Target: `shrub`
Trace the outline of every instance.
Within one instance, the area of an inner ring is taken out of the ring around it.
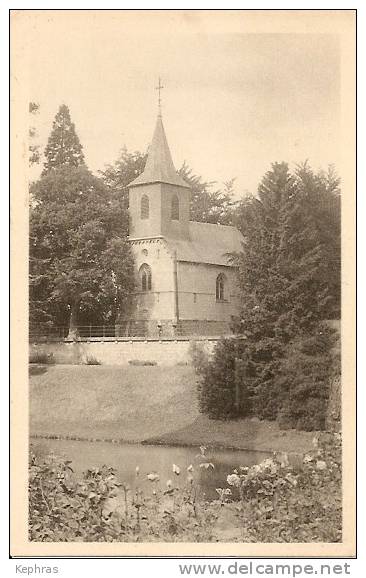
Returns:
[[[294,467],[289,464],[286,454],[265,460],[260,464],[235,470],[227,477],[227,487],[217,488],[218,499],[208,503],[200,492],[197,483],[201,471],[209,474],[214,466],[209,462],[202,446],[198,467],[190,465],[185,472],[175,463],[172,467],[171,479],[161,484],[158,473],[153,472],[142,478],[137,466],[134,488],[118,480],[114,469],[106,466],[90,469],[77,478],[73,472],[70,461],[52,455],[44,456],[42,451],[36,454],[31,450],[29,468],[29,539],[34,541],[135,542],[153,541],[168,542],[178,541],[189,542],[231,541],[248,542],[338,542],[342,540],[341,449],[341,435],[323,434],[314,439],[314,449],[305,455],[301,466]],[[175,482],[177,476],[186,480],[179,488]]]
[[[338,542],[342,541],[341,446],[340,436],[324,434],[318,439],[314,438],[314,449],[303,457],[302,467],[294,468],[285,460],[281,461],[275,456],[249,468],[243,467],[229,475],[227,480],[232,489],[233,496],[239,498],[240,504],[236,508],[237,515],[244,525],[243,541],[252,542]]]
[[[256,340],[248,342],[248,350],[250,358],[249,370],[252,377],[251,381],[250,390],[251,407],[253,415],[261,419],[276,420],[279,408],[279,397],[278,384],[276,380],[278,372],[279,364],[283,351],[282,345],[278,339],[274,337],[266,337]]]
[[[130,360],[127,362],[131,365],[136,366],[156,366],[157,364],[157,362],[156,361],[146,360]]]
[[[291,427],[307,431],[324,430],[328,405],[330,384],[334,359],[334,355],[332,351],[333,337],[332,332],[324,330],[311,335],[300,336],[292,341],[288,346],[281,362],[276,380],[279,393],[280,407],[278,418],[280,427]]]
[[[85,364],[88,365],[102,365],[102,364],[98,359],[93,356],[87,356],[86,359]]]
[[[335,379],[340,374],[339,353],[334,346],[337,337],[334,331],[328,327],[320,324],[309,334],[301,333],[285,346],[276,336],[259,338],[258,341],[252,340],[225,339],[218,342],[211,360],[197,344],[190,354],[198,377],[198,394],[201,412],[214,419],[253,415],[260,419],[277,420],[282,429],[295,428],[308,431],[324,430],[330,421],[329,410],[333,416],[334,430],[339,429],[340,409],[340,387]],[[240,402],[238,409],[235,404],[236,387],[238,386]],[[331,383],[332,385],[332,410],[328,408]]]
[[[31,451],[30,460],[29,485],[29,539],[35,541],[83,541],[87,542],[170,541],[201,541],[212,540],[213,523],[216,519],[215,508],[206,507],[205,501],[199,506],[197,499],[197,487],[194,485],[191,466],[186,473],[186,485],[178,489],[170,479],[161,489],[158,474],[152,473],[140,481],[137,467],[134,489],[118,481],[115,469],[106,466],[90,469],[77,478],[72,470],[70,461],[51,455],[44,457],[37,456]],[[173,465],[172,477],[183,473],[178,466]]]
[[[198,394],[200,411],[207,414],[212,419],[228,418],[248,415],[250,408],[250,403],[248,391],[248,377],[246,373],[248,367],[246,346],[244,342],[231,339],[223,339],[216,344],[213,357],[210,361],[206,361],[200,352],[196,356],[196,364],[198,376]],[[236,405],[236,386],[239,391],[239,406]]]
[[[207,368],[209,361],[209,355],[206,350],[204,346],[201,342],[197,341],[191,341],[189,347],[189,356],[191,360],[193,366],[197,374],[197,375],[201,375]]]
[[[29,359],[29,363],[34,364],[54,364],[55,362],[53,353],[48,353],[44,351],[31,351],[30,354]]]

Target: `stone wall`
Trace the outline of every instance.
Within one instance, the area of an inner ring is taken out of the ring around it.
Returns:
[[[154,362],[159,365],[170,366],[185,363],[190,363],[190,348],[193,340],[187,339],[165,340],[116,340],[107,338],[103,339],[95,338],[91,340],[46,342],[30,344],[30,357],[37,353],[52,354],[55,363],[62,364],[85,364],[89,358],[93,358],[105,365],[125,365],[134,360]],[[199,341],[208,353],[212,352],[218,339],[200,339]]]

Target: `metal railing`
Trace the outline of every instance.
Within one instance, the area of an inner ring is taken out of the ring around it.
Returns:
[[[35,326],[30,326],[29,331],[29,336],[30,340],[39,339],[45,339],[49,340],[58,339],[66,339],[69,334],[69,327],[65,326],[46,326],[39,325]],[[82,325],[77,327],[78,336],[82,338],[88,338],[97,337],[101,338],[106,337],[116,337],[116,327],[113,325]]]
[[[77,332],[70,332],[69,327],[65,326],[53,326],[45,324],[31,324],[29,330],[29,341],[52,341],[72,339],[78,338],[83,339],[103,339],[114,338],[118,339],[135,338],[167,338],[197,336],[216,336],[229,333],[222,322],[210,320],[186,320],[175,323],[170,320],[162,320],[161,322],[133,319],[125,319],[114,325],[81,325],[77,326]]]

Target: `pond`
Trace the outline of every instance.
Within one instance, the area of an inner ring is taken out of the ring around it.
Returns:
[[[46,454],[51,451],[72,461],[73,470],[77,474],[89,469],[106,465],[117,469],[119,480],[133,487],[136,479],[136,466],[139,466],[139,480],[149,487],[150,483],[146,478],[147,474],[155,472],[159,474],[161,484],[165,486],[168,479],[173,480],[176,485],[181,487],[186,483],[187,469],[191,464],[194,470],[193,475],[201,491],[203,498],[210,500],[217,498],[216,488],[228,487],[226,481],[226,476],[239,466],[249,466],[259,463],[272,454],[262,452],[235,450],[206,450],[207,459],[202,459],[199,448],[136,444],[114,444],[106,442],[95,442],[64,440],[38,440],[32,440],[31,444],[36,453]],[[202,461],[211,462],[215,467],[206,469],[199,466]],[[180,475],[173,474],[173,463],[180,468]]]

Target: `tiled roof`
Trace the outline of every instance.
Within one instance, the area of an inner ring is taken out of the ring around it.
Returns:
[[[145,167],[143,173],[129,184],[130,187],[146,184],[159,182],[190,188],[189,186],[177,172],[174,166],[165,133],[161,117],[159,114],[157,121],[151,144],[148,151],[148,155]]]
[[[189,224],[189,240],[166,238],[167,243],[172,250],[177,252],[177,260],[180,261],[218,265],[230,265],[229,254],[235,252],[241,252],[243,238],[239,230],[234,227],[214,224],[194,222],[192,220]]]

